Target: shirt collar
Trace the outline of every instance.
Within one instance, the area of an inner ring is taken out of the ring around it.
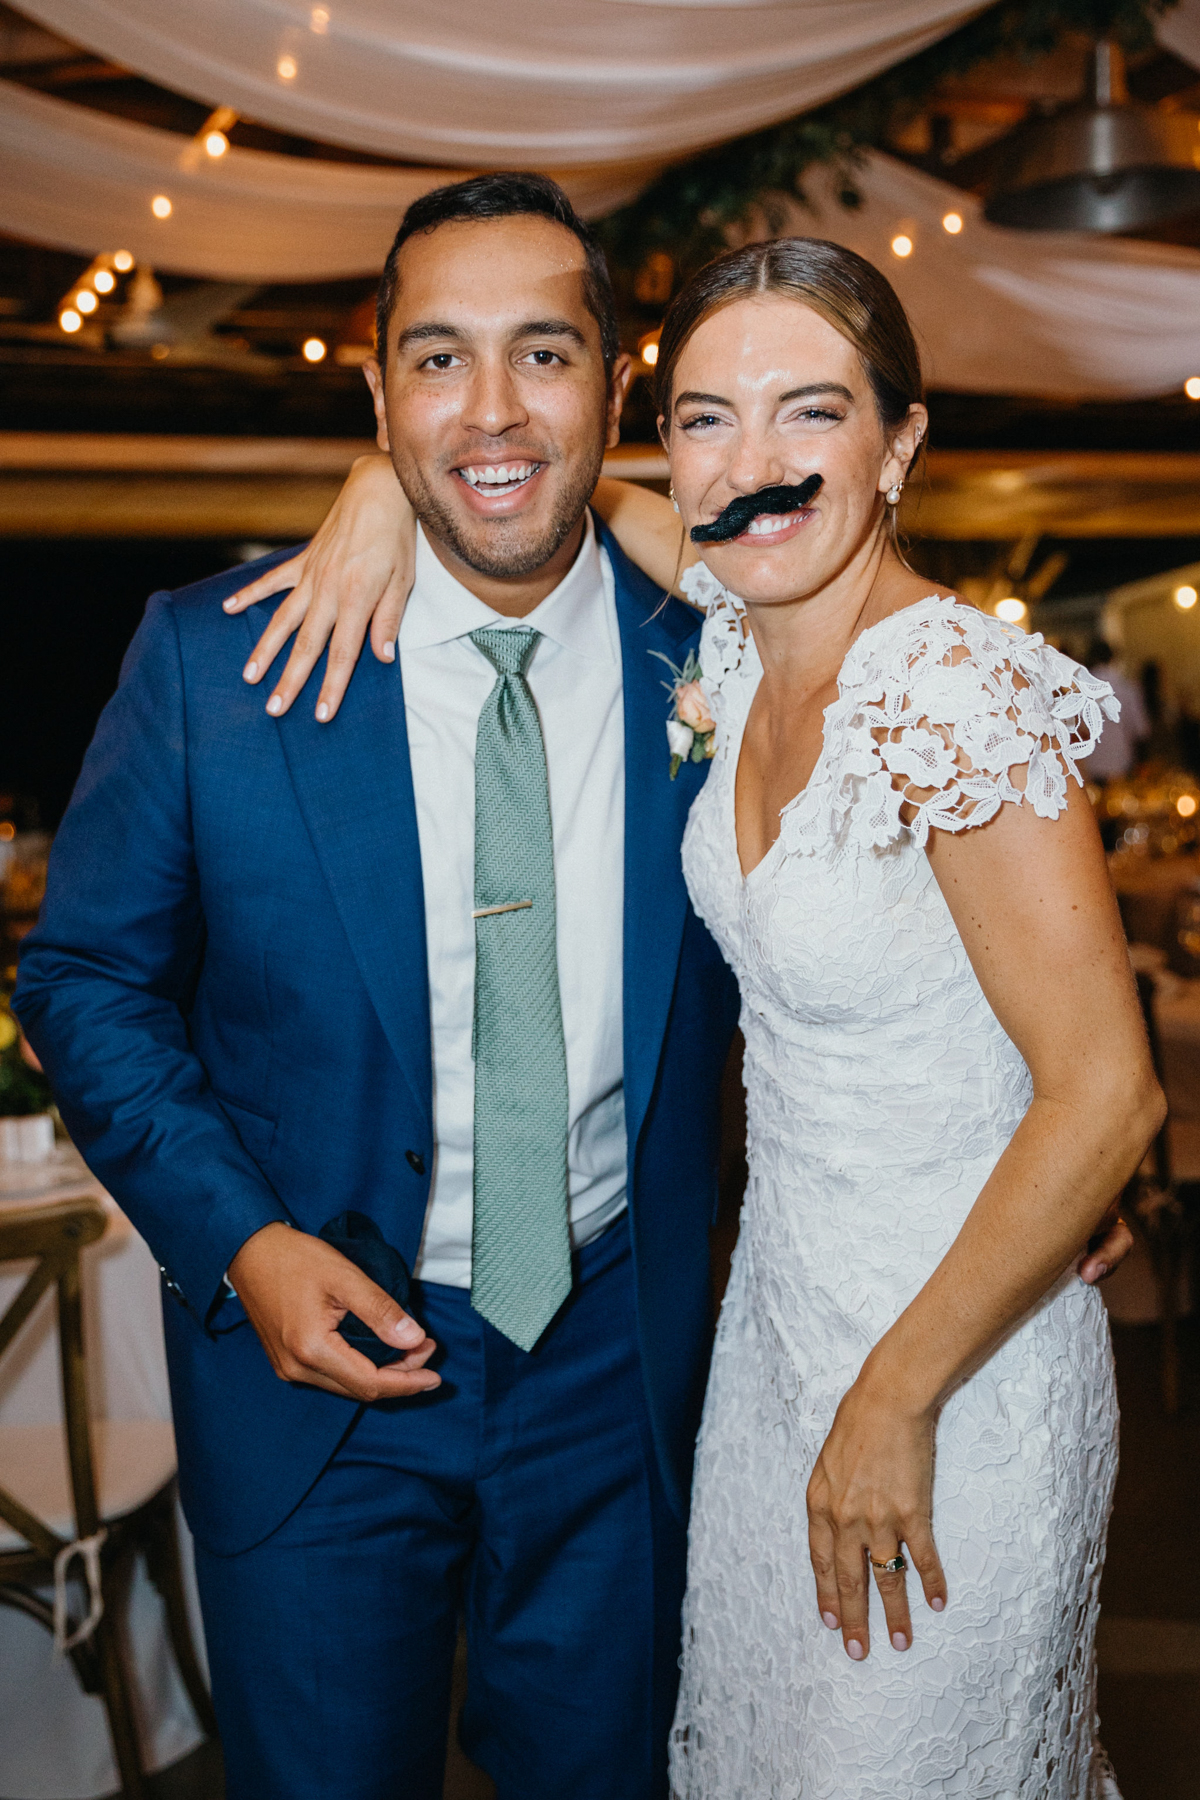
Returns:
[[[451,642],[485,626],[505,628],[531,627],[563,648],[583,658],[613,664],[620,654],[606,605],[601,547],[589,512],[585,514],[585,535],[573,564],[557,587],[527,616],[515,620],[498,614],[475,596],[446,569],[430,545],[420,524],[417,528],[414,583],[402,621],[399,644],[408,652]]]

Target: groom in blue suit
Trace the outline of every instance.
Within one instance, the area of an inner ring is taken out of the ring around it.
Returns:
[[[709,1349],[707,1230],[714,1209],[719,1082],[737,1010],[732,978],[686,899],[680,837],[703,767],[669,778],[661,655],[680,665],[699,636],[695,615],[657,592],[585,510],[627,383],[603,259],[559,190],[542,178],[499,176],[463,183],[417,202],[400,229],[381,288],[380,367],[371,372],[382,436],[422,523],[416,580],[394,664],[364,661],[335,722],[320,726],[305,708],[271,723],[238,677],[246,642],[220,604],[249,578],[245,568],[151,600],[55,844],[44,912],[23,954],[16,1007],[87,1161],[128,1212],[160,1261],[183,1500],[193,1530],[230,1800],[431,1800],[441,1793],[454,1643],[463,1617],[470,1660],[463,1740],[508,1800],[636,1800],[666,1793],[665,1746],[674,1696],[690,1468]],[[405,1308],[317,1234],[347,1210],[370,1219],[415,1275]],[[351,1313],[371,1329],[381,1368],[337,1329]]]

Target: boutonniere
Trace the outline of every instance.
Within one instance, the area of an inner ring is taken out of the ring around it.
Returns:
[[[689,652],[683,667],[679,668],[660,652],[649,652],[667,665],[673,680],[662,683],[671,696],[671,708],[666,727],[670,756],[670,780],[675,779],[684,761],[701,762],[712,758],[715,753],[715,724],[700,680],[701,666],[694,650]]]

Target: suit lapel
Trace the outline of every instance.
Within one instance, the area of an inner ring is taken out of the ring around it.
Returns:
[[[681,840],[690,806],[703,781],[708,765],[685,764],[674,783],[669,778],[669,751],[664,727],[671,701],[663,686],[669,672],[651,652],[660,651],[679,667],[698,638],[700,618],[676,600],[662,607],[662,592],[628,561],[605,527],[601,536],[612,563],[623,662],[625,745],[624,1060],[627,1133],[632,1152],[638,1141],[654,1088],[675,981],[688,900],[681,865]]]
[[[431,1139],[432,1133],[432,1066],[423,882],[401,676],[398,663],[385,666],[366,653],[360,662],[337,717],[329,725],[317,725],[311,708],[324,665],[318,665],[302,697],[278,725],[290,775],[317,857],[368,992]],[[245,614],[253,637],[262,629],[254,608]]]

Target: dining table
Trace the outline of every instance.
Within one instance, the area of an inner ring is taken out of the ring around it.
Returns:
[[[49,1157],[38,1162],[0,1161],[0,1218],[13,1208],[91,1195],[101,1199],[109,1220],[103,1236],[82,1251],[83,1311],[90,1411],[97,1420],[171,1419],[161,1314],[159,1271],[147,1246],[115,1202],[92,1176],[72,1143],[60,1138]],[[101,1700],[82,1691],[70,1659],[56,1656],[49,1632],[20,1611],[0,1606],[0,1795],[5,1800],[95,1800],[120,1789]],[[151,1772],[181,1759],[203,1737],[177,1672],[168,1640],[162,1601],[139,1562],[129,1586],[127,1635],[144,1766]],[[44,1296],[0,1364],[0,1426],[60,1424],[63,1418],[54,1290]],[[191,1540],[181,1516],[178,1522],[193,1634],[203,1660],[203,1635],[195,1589]],[[30,1265],[0,1264],[0,1316],[15,1295]]]

